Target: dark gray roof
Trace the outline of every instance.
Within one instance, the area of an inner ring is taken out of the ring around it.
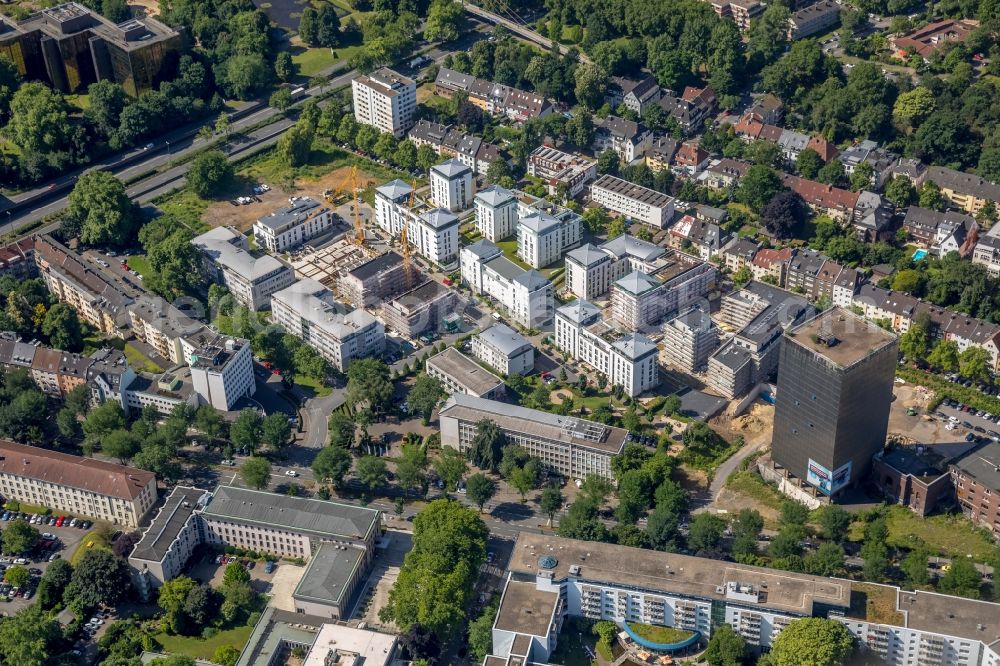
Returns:
[[[498,323],[478,334],[478,337],[485,343],[509,357],[515,355],[533,347],[531,343],[525,338],[509,327],[500,323]]]
[[[526,271],[505,256],[501,254],[486,261],[484,265],[502,277],[509,281],[515,281]]]
[[[524,272],[515,278],[515,281],[532,291],[543,288],[547,285],[551,284],[548,278],[547,278],[541,273],[535,270],[531,270]]]
[[[943,188],[947,188],[965,194],[970,194],[983,199],[1000,202],[1000,185],[974,175],[942,167],[932,166],[927,169],[927,179],[934,182]]]
[[[990,442],[955,460],[952,464],[962,473],[973,478],[982,485],[992,490],[1000,490],[1000,443]]]
[[[293,597],[324,602],[344,603],[343,595],[355,577],[355,572],[362,564],[366,551],[361,548],[325,543],[314,554],[293,593]]]
[[[462,249],[471,252],[482,259],[492,258],[503,253],[496,244],[484,238]]]
[[[218,486],[203,515],[211,518],[228,519],[255,524],[267,524],[284,528],[290,531],[328,537],[334,536],[365,540],[380,521],[380,511],[354,505],[289,496],[228,486]]]
[[[199,500],[207,495],[207,491],[190,487],[176,486],[167,499],[134,549],[129,559],[134,559],[159,562],[165,557],[169,548],[176,539],[182,529],[199,505]]]
[[[402,263],[402,257],[394,251],[390,251],[358,266],[349,271],[350,275],[362,280],[375,276]]]
[[[635,361],[657,351],[656,345],[648,338],[637,333],[631,333],[615,342],[612,346],[621,352],[624,356],[630,360]]]
[[[601,315],[601,309],[595,305],[588,301],[579,299],[557,309],[557,314],[566,318],[578,324],[589,324],[595,317],[599,318]]]

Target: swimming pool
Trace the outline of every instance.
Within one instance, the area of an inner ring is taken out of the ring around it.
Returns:
[[[919,261],[925,258],[928,254],[927,250],[923,249],[917,249],[912,256],[912,261]]]

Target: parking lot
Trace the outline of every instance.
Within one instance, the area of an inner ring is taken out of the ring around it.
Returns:
[[[14,554],[6,553],[0,557],[0,576],[5,576],[8,568],[19,565],[28,569],[31,576],[29,583],[18,590],[7,583],[0,584],[0,595],[6,602],[0,601],[0,615],[10,615],[29,605],[37,589],[38,582],[51,561],[61,558],[69,558],[89,531],[78,527],[69,527],[66,523],[62,526],[35,523],[33,527],[41,533],[42,537],[37,547],[26,554]],[[14,518],[5,510],[0,516],[8,514],[7,520],[0,524],[5,530]]]

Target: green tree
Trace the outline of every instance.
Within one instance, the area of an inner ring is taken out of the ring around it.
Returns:
[[[271,468],[271,464],[267,459],[257,456],[250,456],[243,464],[240,470],[240,475],[244,482],[250,487],[257,490],[261,490],[266,489],[270,482]]]
[[[496,472],[499,468],[502,457],[502,451],[506,441],[504,434],[494,422],[488,419],[482,419],[476,423],[476,433],[470,445],[469,452],[469,461],[481,469]]]
[[[802,526],[808,521],[809,515],[809,509],[805,505],[793,500],[786,500],[782,502],[779,521],[781,525],[789,525],[787,524]]]
[[[480,512],[482,512],[485,504],[491,500],[496,493],[497,487],[495,482],[484,474],[478,473],[469,476],[466,480],[467,497],[479,507]]]
[[[676,551],[680,540],[679,527],[680,520],[679,515],[668,507],[658,505],[647,517],[646,531],[651,544],[655,549],[668,552]]]
[[[92,549],[85,552],[83,556],[74,566],[72,577],[65,594],[67,600],[76,600],[85,607],[95,607],[101,605],[112,605],[128,596],[131,585],[130,569],[126,560],[114,556],[111,552],[101,549]]]
[[[874,174],[874,168],[869,161],[863,161],[855,167],[849,177],[849,181],[851,190],[856,192],[869,189],[871,185]]]
[[[447,395],[441,381],[422,372],[417,377],[407,396],[410,407],[413,412],[421,415],[424,425],[429,425],[433,410],[442,399]]]
[[[347,450],[354,446],[355,442],[355,434],[356,426],[354,420],[343,411],[336,411],[330,415],[328,422],[328,428],[330,439],[330,446]]]
[[[37,599],[42,608],[46,610],[54,608],[62,602],[64,592],[71,581],[73,569],[67,560],[60,559],[50,563],[43,574],[38,587]]]
[[[393,154],[392,161],[402,169],[409,170],[415,168],[417,157],[417,147],[408,139],[404,139],[398,143],[395,153]],[[502,160],[496,160],[496,162],[502,162]]]
[[[480,616],[470,623],[468,633],[468,644],[471,660],[475,663],[481,663],[490,652],[492,648],[492,630],[498,610],[498,601],[486,606]]]
[[[598,507],[603,506],[613,490],[613,486],[609,480],[601,476],[594,474],[589,474],[584,479],[580,487],[580,495],[590,500]]]
[[[916,202],[916,192],[908,179],[903,176],[895,177],[886,184],[885,193],[886,198],[888,199],[898,207],[904,207]]]
[[[829,577],[843,575],[845,568],[845,554],[842,546],[836,543],[824,542],[817,549],[805,556],[804,561],[805,570],[810,574]]]
[[[104,138],[110,138],[118,127],[121,113],[130,100],[121,85],[109,80],[105,80],[91,84],[87,91],[88,102],[87,107],[84,111],[84,116]]]
[[[275,74],[278,80],[285,82],[289,82],[295,79],[298,74],[298,66],[293,60],[290,52],[286,51],[281,51],[276,55],[274,64]]]
[[[628,230],[625,220],[621,217],[615,217],[609,222],[607,229],[607,236],[609,240],[626,234]]]
[[[543,490],[540,500],[540,507],[542,511],[548,518],[548,524],[551,525],[555,515],[562,508],[564,500],[561,490],[556,485],[550,485]]]
[[[5,571],[3,579],[4,581],[14,587],[22,588],[30,581],[30,573],[26,567],[19,565],[12,565]]]
[[[899,565],[904,574],[909,585],[915,588],[921,586],[927,585],[929,581],[928,564],[928,552],[923,548],[918,548],[909,552]]]
[[[385,461],[375,456],[364,456],[358,459],[356,467],[356,474],[360,482],[367,488],[369,493],[373,493],[377,487],[386,483],[388,470]]]
[[[946,372],[953,372],[959,370],[959,360],[960,356],[957,343],[951,340],[941,339],[933,347],[927,357],[927,362],[933,367]]]
[[[973,347],[968,348],[959,355],[959,369],[962,376],[975,381],[988,382],[991,380],[991,375],[992,359],[987,351],[981,347]]]
[[[434,0],[429,7],[424,28],[424,38],[429,42],[441,42],[446,43],[456,40],[464,29],[465,21],[465,16],[461,6],[447,0]]]
[[[444,485],[446,490],[450,492],[456,490],[458,485],[466,473],[468,467],[464,456],[458,451],[450,447],[443,447],[433,464],[434,471],[440,479]]]
[[[165,582],[159,589],[157,603],[164,611],[164,618],[170,632],[181,634],[187,633],[188,625],[188,618],[184,612],[184,606],[189,592],[196,588],[198,584],[188,576],[179,576]]]
[[[283,412],[275,412],[264,418],[262,424],[262,438],[263,442],[273,449],[278,450],[289,444],[292,434],[288,418]]]
[[[836,505],[831,505],[824,506],[819,513],[819,523],[824,537],[833,542],[842,542],[846,537],[853,519],[853,515]]]
[[[923,87],[917,87],[909,91],[900,93],[893,105],[892,118],[902,129],[907,130],[917,127],[935,111],[936,105],[935,94]]]
[[[210,150],[200,154],[192,160],[186,176],[187,184],[198,196],[206,198],[213,196],[221,191],[231,183],[233,178],[233,165],[222,151],[216,150]]]
[[[366,358],[353,361],[348,367],[347,373],[348,377],[346,396],[348,403],[354,406],[356,410],[368,409],[377,414],[386,411],[392,402],[393,390],[388,366],[383,362],[374,358]]]
[[[80,240],[88,244],[123,246],[132,241],[139,224],[139,216],[135,206],[126,192],[123,183],[108,171],[92,170],[80,176],[68,198],[67,216],[74,228],[79,230]]]
[[[768,6],[760,18],[751,24],[748,37],[748,56],[762,64],[768,64],[778,59],[788,43],[788,32],[787,28],[790,12],[786,6],[779,4],[773,4]]]
[[[954,558],[951,563],[950,568],[938,582],[938,592],[976,599],[980,598],[980,590],[983,578],[971,560],[964,558]]]
[[[796,160],[796,169],[802,178],[814,179],[824,164],[824,163],[818,152],[811,148],[806,148],[800,152]]]
[[[817,174],[816,180],[823,183],[834,186],[842,186],[846,181],[846,174],[844,168],[843,163],[835,159],[829,161],[821,168]]]
[[[241,100],[248,100],[266,88],[272,77],[272,70],[263,53],[247,53],[234,55],[224,62],[218,71],[223,74],[220,82],[228,96]]]
[[[211,661],[222,666],[236,666],[242,651],[235,645],[227,644],[218,647],[213,654]]]
[[[940,187],[933,181],[927,180],[921,185],[918,195],[918,203],[920,207],[936,210],[940,211],[944,209],[945,203]]]
[[[268,100],[268,105],[271,107],[280,111],[284,111],[291,107],[293,103],[293,100],[290,87],[278,87],[270,96]]]
[[[706,551],[713,551],[718,547],[726,528],[726,522],[720,517],[710,513],[699,513],[691,520],[687,537],[688,548],[695,552]]]
[[[133,435],[128,431],[123,428],[107,434],[103,439],[101,448],[105,455],[118,459],[122,465],[126,465],[131,459],[140,449],[139,443]]]
[[[609,76],[600,66],[592,64],[584,64],[577,67],[574,74],[575,84],[575,95],[578,102],[589,109],[594,109],[603,104],[609,81]]]
[[[144,244],[147,254],[147,259],[151,272],[145,276],[145,286],[165,298],[171,299],[196,293],[201,289],[205,281],[205,277],[202,271],[202,253],[191,243],[188,232],[178,230],[156,244]],[[144,235],[140,231],[140,239]]]
[[[258,410],[251,408],[245,408],[239,412],[230,427],[230,438],[236,447],[254,452],[259,446],[263,438],[263,418]]]
[[[526,465],[521,467],[515,467],[511,472],[507,480],[510,485],[518,492],[521,497],[521,503],[525,502],[527,493],[534,489],[537,482],[537,469],[533,466]]]
[[[52,662],[51,655],[62,653],[63,635],[60,625],[53,615],[43,612],[39,604],[33,604],[0,621],[0,662],[5,666],[49,666]]]
[[[114,401],[109,401],[89,411],[82,427],[88,444],[92,447],[96,447],[104,437],[115,431],[125,429],[125,417],[120,404]]]
[[[42,83],[30,82],[22,85],[13,95],[10,102],[10,119],[4,131],[6,137],[20,148],[22,155],[34,155],[44,156],[53,155],[70,148],[73,142],[74,124],[70,122],[71,109],[62,94]]]
[[[276,147],[276,153],[287,166],[298,167],[307,163],[310,155],[315,134],[315,125],[305,117],[302,117],[280,137]]]
[[[46,313],[41,329],[43,334],[47,336],[52,347],[60,350],[77,353],[83,349],[83,336],[82,327],[75,310],[71,306],[61,303],[55,303]]]
[[[851,634],[844,625],[834,620],[819,618],[803,618],[791,622],[775,639],[770,656],[773,666],[801,666],[806,663],[812,666],[841,666],[853,655],[854,643]]]
[[[741,666],[747,658],[747,648],[746,641],[728,624],[723,623],[713,631],[703,656],[710,666]]]
[[[923,317],[918,316],[908,330],[899,339],[899,350],[907,358],[912,360],[926,358],[929,352],[932,333],[931,329],[932,323],[926,313],[922,313]]]
[[[352,463],[352,457],[346,449],[336,446],[329,446],[319,451],[312,463],[312,469],[315,476],[320,482],[330,481],[337,489],[342,486],[345,476],[349,473]]]
[[[746,175],[742,178],[734,196],[736,200],[749,206],[756,212],[760,212],[776,193],[783,189],[780,179],[772,169],[763,165],[753,165],[747,170]]]
[[[235,583],[250,583],[251,577],[247,568],[237,561],[229,562],[224,570],[223,585],[231,585]]]

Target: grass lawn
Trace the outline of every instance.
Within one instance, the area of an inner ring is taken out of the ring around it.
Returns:
[[[65,98],[68,103],[82,111],[87,109],[89,106],[89,96],[86,94],[77,94],[75,95],[67,95]]]
[[[7,502],[2,507],[7,510],[23,512],[31,514],[45,514],[48,510],[46,507],[29,504],[12,500]]]
[[[995,553],[995,546],[986,532],[973,526],[971,522],[962,515],[939,515],[922,518],[899,506],[892,506],[888,508],[887,521],[889,532],[887,544],[894,547],[912,548],[917,538],[925,544],[931,553],[947,557],[965,557],[971,554],[973,559],[980,562],[987,562]],[[856,523],[851,527],[850,539],[859,542],[863,536],[864,524]]]
[[[728,477],[726,487],[735,492],[752,498],[758,502],[770,508],[780,510],[783,501],[783,497],[778,490],[764,481],[759,474],[750,470],[736,471]]]
[[[157,364],[137,348],[130,344],[125,345],[124,353],[130,365],[136,370],[154,373],[163,372],[164,369]]]
[[[507,240],[497,242],[496,244],[502,251],[507,258],[525,270],[530,270],[531,266],[521,260],[517,255],[517,241],[515,237]]]
[[[209,230],[209,226],[203,223],[201,219],[204,212],[209,206],[210,202],[199,197],[189,189],[184,189],[178,192],[168,195],[154,202],[163,212],[172,215],[183,223],[197,235]]]
[[[324,47],[305,47],[303,51],[292,55],[293,62],[298,66],[300,75],[309,79],[339,62],[350,58],[364,47],[360,45],[352,45],[334,49],[333,51]]]
[[[665,626],[658,626],[629,622],[629,627],[640,637],[653,642],[661,644],[666,644],[677,643],[686,640],[692,636],[692,632]]]
[[[147,257],[143,254],[137,254],[129,257],[128,262],[129,268],[133,271],[141,275],[145,278],[150,274],[151,270]]]
[[[76,565],[86,552],[95,548],[111,551],[111,545],[107,538],[101,531],[95,530],[91,530],[81,541],[76,549],[70,559],[71,564]]]
[[[558,638],[557,647],[550,660],[554,664],[561,664],[567,666],[595,666],[598,662],[589,656],[586,647],[602,652],[602,646],[597,643],[596,637],[590,631],[590,623],[580,620],[567,622],[560,633]],[[613,660],[611,654],[601,655],[609,662]]]
[[[210,638],[180,636],[163,633],[156,634],[154,638],[162,647],[163,652],[170,654],[180,654],[196,659],[211,659],[217,649],[222,646],[230,644],[240,648],[246,644],[253,630],[253,626],[241,626],[219,632]]]
[[[346,151],[324,139],[317,139],[313,144],[308,163],[302,166],[293,168],[284,163],[273,150],[265,153],[260,157],[247,162],[239,171],[240,175],[253,179],[276,183],[290,183],[300,178],[309,179],[317,179],[330,173],[336,169],[356,165],[359,171],[359,185],[363,177],[370,177],[377,185],[396,178],[402,178],[408,182],[413,179],[408,175]]]
[[[332,393],[332,388],[322,384],[320,381],[308,376],[300,375],[296,375],[294,381],[295,384],[310,390],[318,397],[326,396]]]
[[[852,583],[850,603],[851,607],[849,615],[853,617],[863,618],[871,622],[890,624],[900,626],[904,620],[903,614],[896,610],[896,593],[895,588],[867,583]]]

